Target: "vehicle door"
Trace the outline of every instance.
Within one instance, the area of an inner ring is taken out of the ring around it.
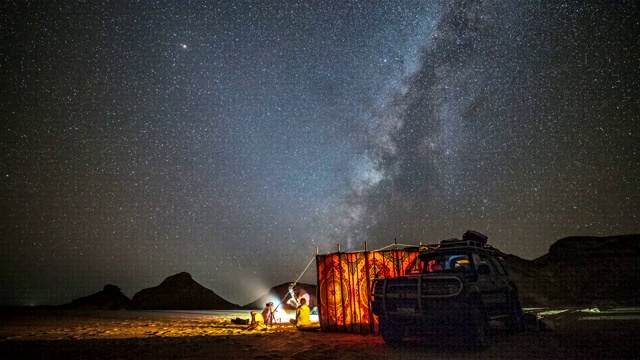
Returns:
[[[491,255],[490,260],[494,266],[497,271],[496,276],[496,282],[498,287],[502,290],[505,295],[502,303],[498,304],[502,309],[506,311],[509,307],[509,297],[512,290],[509,281],[508,273],[502,262],[497,258]]]
[[[480,254],[480,264],[487,264],[489,269],[489,274],[481,275],[478,276],[478,283],[481,290],[481,296],[488,315],[493,316],[499,314],[506,300],[506,291],[508,284],[503,278],[507,276],[500,276],[499,272],[489,255]]]

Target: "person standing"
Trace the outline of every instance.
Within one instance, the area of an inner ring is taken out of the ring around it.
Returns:
[[[265,325],[272,325],[272,324],[274,320],[274,315],[273,302],[268,302],[265,307],[262,313]]]

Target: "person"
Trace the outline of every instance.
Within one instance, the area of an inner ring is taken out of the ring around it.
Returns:
[[[310,317],[310,309],[307,304],[307,301],[305,297],[301,297],[303,298],[300,298],[300,304],[296,310],[296,327],[298,328],[309,325],[311,324]]]
[[[298,290],[298,294],[297,296],[299,303],[304,297],[307,306],[310,306],[310,295],[302,288]]]
[[[265,324],[264,319],[261,314],[256,311],[251,311],[251,322],[249,326],[244,330],[262,330],[266,329],[266,325]]]
[[[304,289],[300,288],[299,288],[294,291],[294,285],[292,284],[289,289],[289,292],[292,298],[286,303],[296,309],[300,304],[301,299],[304,298],[306,301],[307,306],[311,306],[310,300],[311,300],[310,296]]]
[[[265,307],[262,313],[265,325],[272,325],[272,324],[274,320],[274,315],[273,302],[268,302]]]

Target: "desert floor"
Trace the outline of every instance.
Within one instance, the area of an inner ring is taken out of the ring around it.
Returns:
[[[566,309],[527,309],[528,313],[537,315],[543,329],[531,325],[527,331],[516,334],[508,334],[496,323],[492,324],[492,338],[490,347],[480,352],[470,351],[459,344],[455,338],[432,337],[408,339],[400,346],[387,346],[379,336],[316,332],[301,332],[285,322],[262,330],[247,330],[247,325],[234,325],[231,320],[237,318],[250,319],[249,312],[193,311],[102,311],[6,310],[0,314],[0,358],[5,359],[116,359],[300,359],[487,359],[605,359],[640,358],[640,308]]]

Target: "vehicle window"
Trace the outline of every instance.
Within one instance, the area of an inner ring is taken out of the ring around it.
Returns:
[[[497,271],[494,264],[491,262],[490,258],[489,258],[485,256],[481,256],[481,261],[489,266],[491,274],[495,274]]]
[[[445,254],[440,253],[436,254],[430,254],[419,257],[409,270],[409,274],[420,274],[442,272],[466,272],[471,271],[471,263],[468,255],[459,253],[455,254]]]
[[[473,263],[476,269],[479,265],[481,261],[480,256],[478,254],[474,253],[472,255]]]
[[[454,256],[449,259],[448,266],[449,269],[458,272],[467,272],[471,270],[471,266],[469,258],[465,255],[460,255],[462,256]]]
[[[499,264],[501,265],[504,270],[506,275],[508,275],[510,270],[508,263],[507,263],[503,257],[499,256],[496,259]]]
[[[492,257],[493,258],[490,258],[492,263],[493,263],[499,275],[507,275],[507,273],[506,271],[500,262],[496,259]]]

